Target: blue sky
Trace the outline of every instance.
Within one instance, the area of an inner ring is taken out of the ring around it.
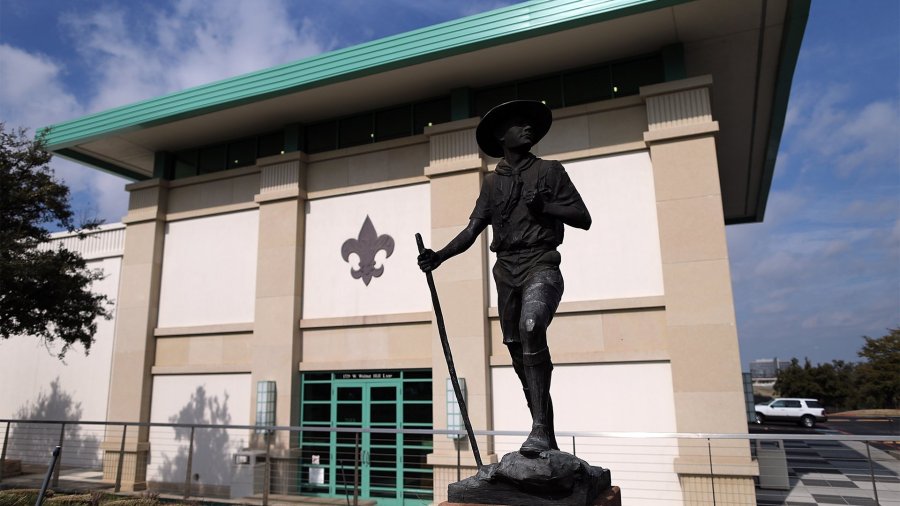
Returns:
[[[731,226],[727,229],[742,362],[765,357],[855,360],[863,335],[881,336],[886,328],[900,326],[900,1],[886,0],[846,2],[814,0],[794,80],[788,115],[764,223]],[[302,0],[162,0],[147,2],[117,0],[0,0],[0,121],[32,129],[120,105],[506,5],[503,1],[445,0]],[[126,181],[55,158],[54,168],[73,190],[75,208],[82,214],[119,222],[127,206]]]

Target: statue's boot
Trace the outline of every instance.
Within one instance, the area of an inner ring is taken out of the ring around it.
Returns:
[[[550,381],[553,367],[549,355],[549,350],[545,349],[533,354],[524,353],[524,373],[527,383],[532,415],[532,431],[520,449],[520,453],[527,456],[536,456],[555,447],[555,442],[553,434],[550,394]]]
[[[559,447],[555,437],[554,422],[554,415],[552,402],[552,398],[548,401],[549,403],[547,412],[548,424],[548,435],[551,449],[555,450],[559,450]],[[529,388],[527,386],[522,389],[525,395],[528,408],[533,417],[531,397]]]
[[[551,449],[556,450],[560,450],[555,437],[553,408],[552,401],[552,397],[548,401],[548,411],[547,415],[548,421],[548,429],[549,441]]]

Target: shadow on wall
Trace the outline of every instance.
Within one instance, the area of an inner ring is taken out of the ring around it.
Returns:
[[[77,423],[82,417],[81,403],[75,402],[72,396],[61,387],[59,376],[50,383],[49,393],[42,390],[34,402],[29,402],[18,409],[14,418],[24,420],[47,420],[73,422],[65,424],[15,423],[11,425],[6,458],[19,460],[27,464],[47,464],[54,447],[60,444],[60,432],[64,429],[61,460],[63,466],[96,469],[101,468],[102,458],[100,443],[103,433],[103,427],[99,425],[81,425]]]
[[[194,493],[217,494],[226,494],[231,481],[231,451],[243,444],[243,439],[234,437],[236,431],[231,431],[218,427],[199,427],[194,430],[193,441],[193,453],[190,479]],[[155,430],[160,435],[153,437],[154,453],[162,459],[152,478],[153,490],[183,492],[186,475],[191,437],[191,427],[180,427],[172,429]],[[232,422],[228,407],[229,397],[226,393],[221,401],[218,396],[208,396],[206,391],[202,386],[198,386],[188,402],[177,414],[170,417],[168,422],[180,424],[226,425]]]

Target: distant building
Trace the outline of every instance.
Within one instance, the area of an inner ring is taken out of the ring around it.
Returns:
[[[756,381],[769,379],[774,380],[777,376],[779,371],[789,366],[791,361],[778,360],[777,358],[772,358],[770,359],[757,359],[750,362],[750,374],[755,383]]]

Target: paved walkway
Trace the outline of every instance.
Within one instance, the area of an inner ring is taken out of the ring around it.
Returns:
[[[866,443],[860,442],[818,441],[799,441],[785,440],[784,444],[787,460],[789,490],[768,490],[757,487],[757,502],[759,506],[790,505],[835,504],[844,505],[877,506],[876,494],[881,505],[900,505],[900,461],[888,453],[873,447],[868,448],[872,458],[871,468],[867,455]]]

